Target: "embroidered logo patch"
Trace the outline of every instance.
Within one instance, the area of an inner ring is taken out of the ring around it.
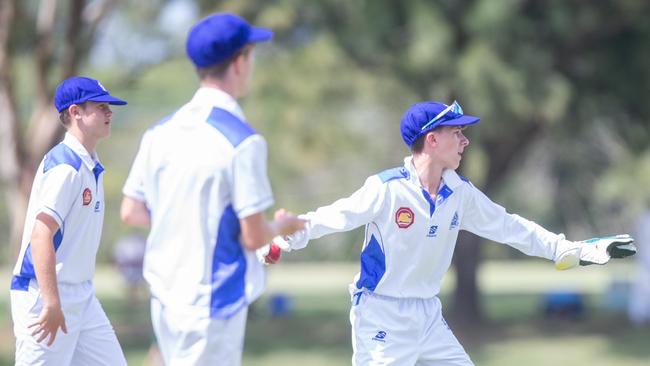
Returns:
[[[85,188],[82,195],[82,202],[84,206],[86,206],[90,204],[92,200],[92,193],[90,189],[89,188]]]
[[[385,342],[385,338],[387,334],[385,331],[379,331],[372,339],[372,340],[381,342]]]
[[[406,229],[414,223],[414,213],[410,208],[406,207],[400,207],[396,212],[395,217],[395,221],[398,227],[402,229]]]
[[[436,225],[432,225],[431,227],[430,225],[429,231],[427,235],[429,237],[435,237],[437,232],[438,226]]]
[[[459,224],[459,219],[458,214],[459,213],[455,212],[450,225],[449,230],[452,230],[458,228]]]

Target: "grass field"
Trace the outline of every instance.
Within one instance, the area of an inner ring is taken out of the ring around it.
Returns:
[[[567,365],[578,366],[650,366],[650,328],[633,328],[627,321],[624,313],[615,309],[624,303],[624,298],[612,296],[609,290],[613,281],[627,282],[634,273],[630,262],[558,273],[547,263],[542,261],[524,262],[490,262],[483,265],[480,272],[483,306],[486,317],[484,324],[467,326],[450,320],[452,328],[476,364],[483,366],[525,365],[530,366]],[[349,365],[351,354],[347,285],[358,268],[353,264],[324,263],[320,264],[284,264],[270,268],[267,294],[251,308],[248,325],[244,361],[244,365],[284,366],[302,364],[321,366]],[[147,301],[141,301],[130,304],[125,297],[125,290],[118,274],[110,267],[101,267],[98,272],[96,282],[99,296],[117,331],[130,365],[145,365],[149,346],[152,340]],[[543,296],[547,291],[578,291],[586,296],[587,312],[581,319],[545,319],[540,310]],[[13,338],[8,310],[8,295],[0,300],[0,365],[13,365]],[[269,310],[272,296],[282,295],[290,300],[290,315],[274,318]],[[449,273],[444,283],[442,296],[443,306],[451,307],[449,294],[454,285]],[[8,273],[6,269],[0,273],[8,282]]]

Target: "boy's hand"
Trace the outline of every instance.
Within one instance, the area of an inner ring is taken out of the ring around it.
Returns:
[[[257,257],[260,262],[267,265],[274,264],[280,261],[281,253],[281,248],[273,242],[258,249],[256,252]]]
[[[52,306],[44,306],[37,321],[28,326],[28,328],[36,328],[33,332],[31,336],[38,337],[37,342],[41,342],[49,336],[48,346],[52,345],[56,337],[57,332],[60,327],[63,333],[67,333],[67,329],[64,316],[60,305],[56,305]]]
[[[624,258],[636,254],[637,249],[633,243],[634,239],[630,236],[626,234],[612,236],[599,238],[594,238],[578,242],[572,242],[564,241],[562,250],[555,260],[555,265],[558,270],[563,270],[573,268],[579,265],[584,266],[594,264],[604,265],[612,258]]]

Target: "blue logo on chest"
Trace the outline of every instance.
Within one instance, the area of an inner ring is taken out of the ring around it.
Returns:
[[[437,225],[432,225],[431,227],[430,225],[429,231],[427,235],[427,237],[436,237],[436,235],[438,227]]]
[[[459,227],[459,217],[457,212],[455,212],[450,225],[449,230],[451,230],[455,229]]]
[[[95,212],[100,212],[100,201],[96,201],[96,203],[94,209]]]
[[[372,339],[372,340],[381,342],[385,342],[385,340],[387,333],[384,331],[379,331]]]

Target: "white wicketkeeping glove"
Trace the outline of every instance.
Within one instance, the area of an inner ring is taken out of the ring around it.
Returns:
[[[564,240],[558,245],[559,253],[555,259],[555,267],[559,270],[564,270],[573,268],[579,265],[584,266],[594,264],[604,265],[612,258],[624,258],[636,254],[637,249],[633,243],[634,239],[630,236],[626,234],[612,236],[599,238],[594,238],[578,242],[573,242]]]
[[[274,237],[272,242],[279,247],[282,251],[289,252],[295,250],[302,249],[307,246],[308,240],[307,233],[307,229],[304,229],[287,236],[283,237],[279,236]]]

